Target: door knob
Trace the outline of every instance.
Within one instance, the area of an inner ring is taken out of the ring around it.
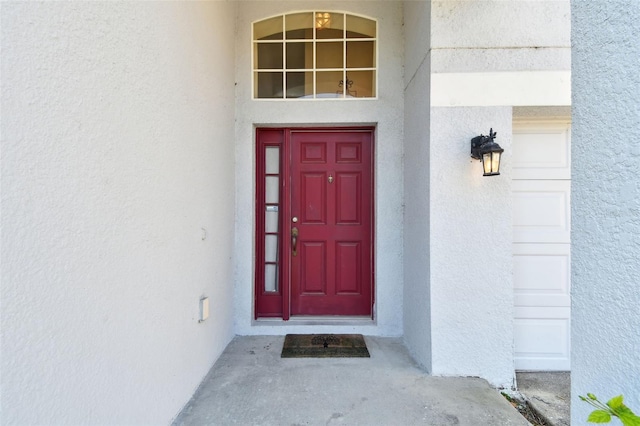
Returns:
[[[292,219],[293,224],[294,223],[297,223],[298,222],[298,218],[294,216]]]

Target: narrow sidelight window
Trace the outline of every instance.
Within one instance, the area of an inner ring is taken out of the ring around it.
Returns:
[[[256,156],[256,247],[256,316],[267,317],[282,317],[282,286],[282,246],[281,235],[283,204],[283,189],[282,166],[284,131],[279,129],[259,129],[257,133]]]

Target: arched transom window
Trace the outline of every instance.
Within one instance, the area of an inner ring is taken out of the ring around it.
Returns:
[[[376,79],[377,57],[376,53],[377,27],[376,21],[342,12],[310,11],[277,16],[253,23],[253,98],[282,99],[357,98],[369,98],[376,97]]]

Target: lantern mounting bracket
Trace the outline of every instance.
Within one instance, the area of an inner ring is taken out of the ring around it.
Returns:
[[[478,160],[482,160],[482,148],[486,145],[490,143],[497,145],[494,141],[498,132],[493,132],[493,129],[491,128],[488,136],[482,135],[478,136],[471,139],[471,157]]]

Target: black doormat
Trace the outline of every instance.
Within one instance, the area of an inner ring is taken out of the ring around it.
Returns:
[[[303,358],[354,357],[370,357],[365,341],[362,335],[358,334],[287,334],[285,338],[281,358]]]

